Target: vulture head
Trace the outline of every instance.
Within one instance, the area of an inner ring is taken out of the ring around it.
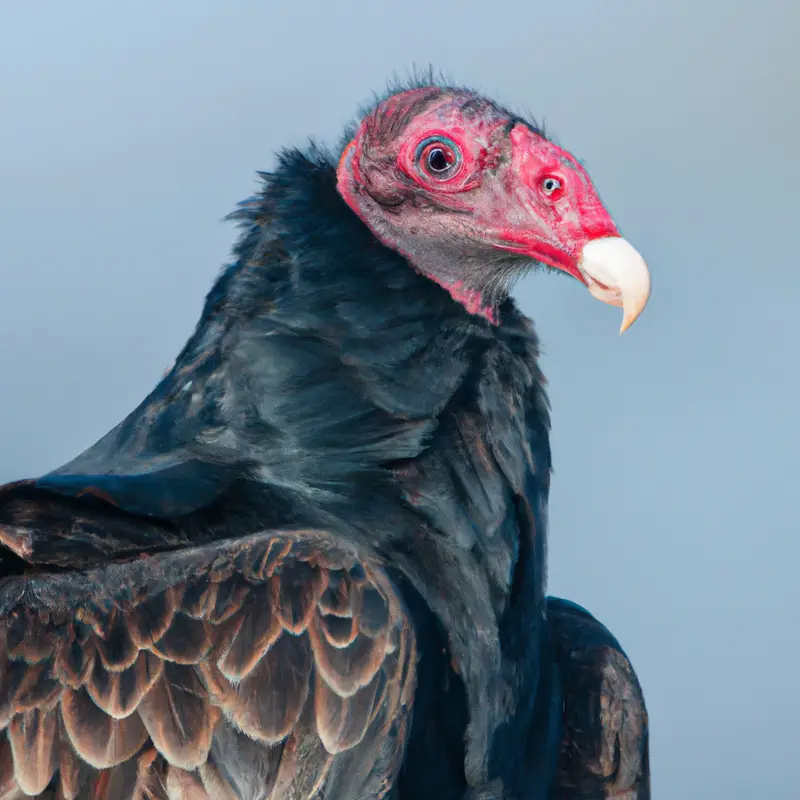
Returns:
[[[565,272],[584,284],[595,298],[623,308],[622,332],[630,326],[643,310],[650,294],[650,276],[645,262],[635,248],[622,238],[585,170],[573,155],[549,141],[541,130],[478,95],[462,90],[427,87],[395,92],[367,114],[341,156],[337,173],[338,192],[383,244],[401,253],[419,272],[440,284],[471,312],[496,323],[498,305],[505,299],[513,282],[526,268],[537,264]]]

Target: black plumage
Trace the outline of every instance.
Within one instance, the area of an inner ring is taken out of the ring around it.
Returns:
[[[545,596],[546,508],[551,466],[548,407],[533,328],[509,297],[498,301],[498,323],[474,313],[376,237],[337,191],[336,159],[314,147],[282,152],[274,172],[262,174],[262,189],[234,214],[243,230],[232,260],[209,293],[197,328],[170,371],[132,414],[84,454],[52,473],[0,489],[0,642],[0,720],[10,743],[0,754],[0,797],[15,797],[13,786],[39,797],[432,798],[649,797],[646,712],[636,677],[620,646],[598,622],[577,606]]]

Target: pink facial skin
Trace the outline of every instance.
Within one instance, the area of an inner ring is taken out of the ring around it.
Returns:
[[[570,153],[553,144],[531,126],[479,96],[463,91],[429,87],[402,92],[389,97],[363,120],[352,142],[346,147],[338,167],[338,189],[343,198],[382,243],[401,253],[416,269],[448,290],[467,310],[496,324],[498,305],[509,282],[509,264],[516,260],[518,271],[528,259],[559,269],[586,283],[579,264],[583,247],[593,239],[620,236],[613,220],[601,202],[585,170]]]

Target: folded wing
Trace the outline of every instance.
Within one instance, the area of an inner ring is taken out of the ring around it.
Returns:
[[[0,581],[0,728],[7,733],[0,745],[0,797],[33,796],[66,798],[302,798],[323,787],[333,796],[382,797],[390,785],[403,750],[414,679],[414,639],[393,585],[379,568],[339,547],[322,531],[284,531],[75,569],[36,568]]]
[[[649,800],[650,793],[648,717],[641,688],[630,661],[618,643],[605,626],[579,605],[557,598],[547,597],[547,614],[564,694],[562,736],[556,788],[551,796],[560,800],[571,798],[615,798],[619,800]]]

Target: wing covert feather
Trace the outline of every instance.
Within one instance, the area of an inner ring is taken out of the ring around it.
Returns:
[[[107,798],[236,798],[303,797],[324,787],[330,775],[340,784],[344,774],[336,762],[359,751],[358,763],[374,766],[360,771],[357,785],[348,788],[353,797],[382,797],[400,763],[406,732],[405,723],[414,687],[415,648],[413,633],[398,594],[382,570],[335,545],[330,537],[318,531],[283,531],[113,563],[77,572],[34,572],[0,581],[0,729],[7,731],[0,752],[0,797]]]

